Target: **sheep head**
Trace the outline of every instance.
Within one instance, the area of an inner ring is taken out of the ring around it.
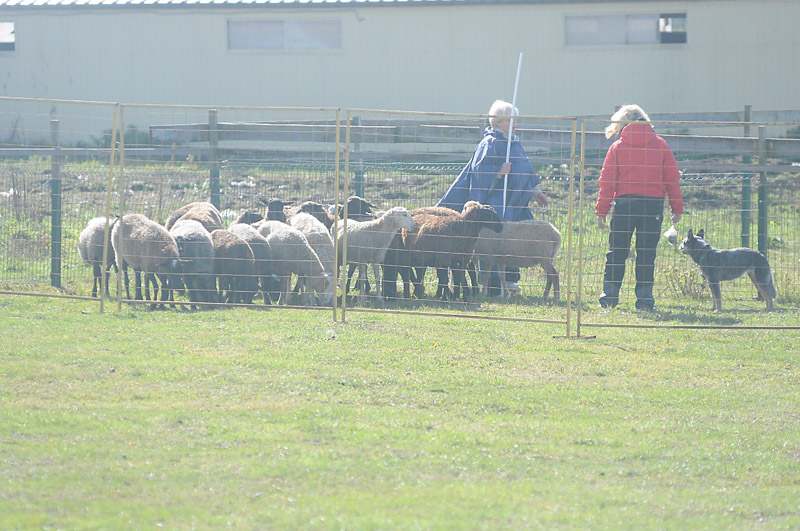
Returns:
[[[390,208],[383,216],[392,218],[392,223],[399,229],[413,230],[416,229],[416,224],[413,218],[407,209],[401,206]]]
[[[462,217],[471,224],[475,224],[478,231],[482,228],[486,228],[497,233],[501,232],[503,227],[501,221],[494,208],[489,205],[483,205],[473,201],[466,203],[462,213]]]

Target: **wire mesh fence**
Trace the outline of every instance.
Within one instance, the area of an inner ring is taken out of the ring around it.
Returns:
[[[469,247],[489,238],[462,232],[449,239],[426,218],[458,178],[486,131],[487,116],[358,109],[262,108],[141,105],[0,98],[0,290],[11,293],[97,298],[93,271],[77,253],[79,234],[94,217],[139,214],[163,226],[177,209],[194,202],[211,203],[220,215],[220,228],[227,228],[245,212],[270,218],[270,200],[277,198],[281,215],[290,217],[302,206],[324,225],[334,250],[319,251],[318,261],[330,280],[294,295],[287,293],[281,303],[318,305],[345,311],[409,311],[486,318],[536,320],[566,324],[569,336],[572,321],[595,327],[609,322],[608,316],[597,311],[603,287],[609,231],[598,228],[594,211],[600,172],[611,142],[601,134],[608,121],[555,117],[517,116],[515,132],[548,200],[546,207],[530,201],[532,218],[558,232],[561,247],[551,262],[558,273],[559,301],[545,259],[518,268],[473,255]],[[666,140],[677,160],[686,212],[677,227],[680,241],[692,229],[717,248],[752,247],[768,257],[779,307],[795,308],[800,300],[797,192],[800,158],[798,123],[767,123],[655,121],[654,130]],[[663,238],[658,239],[653,293],[657,306],[678,315],[711,310],[712,292],[698,265]],[[347,210],[350,196],[363,197],[377,215],[402,206],[415,222],[413,229],[402,229],[403,219],[387,242],[359,243],[336,237],[371,219]],[[281,274],[270,272],[261,277],[252,299],[208,298],[216,302],[276,302],[288,274],[290,290],[300,279],[296,267],[277,267]],[[726,309],[764,309],[760,294],[746,275],[722,284],[722,302]],[[631,243],[617,307],[634,309],[636,247]],[[506,263],[523,259],[525,239],[507,238]],[[346,295],[349,268],[343,268],[337,284],[336,256],[354,263],[349,299]],[[185,282],[175,282],[177,302],[191,302]],[[361,291],[355,289],[358,262],[367,266]],[[271,230],[255,224],[257,233],[266,240]],[[662,233],[669,225],[669,209],[665,206]],[[410,248],[418,254],[397,254]]]

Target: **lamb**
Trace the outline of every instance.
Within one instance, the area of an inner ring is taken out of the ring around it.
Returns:
[[[176,242],[182,261],[182,279],[191,303],[202,302],[217,302],[214,281],[214,250],[211,235],[199,221],[188,219],[182,219],[174,224],[170,231]]]
[[[105,264],[105,295],[109,297],[109,274],[112,264],[116,269],[115,257],[111,239],[111,234],[114,224],[118,221],[115,219],[109,223],[106,217],[95,217],[89,221],[86,227],[81,232],[78,239],[78,250],[82,259],[93,268],[93,280],[92,297],[97,297],[98,290],[102,284],[102,277],[104,245],[107,240],[107,260]],[[105,232],[108,225],[108,236]]]
[[[338,262],[342,263],[346,234],[347,256],[347,263],[351,265],[357,265],[359,269],[359,274],[357,282],[361,287],[361,299],[366,292],[366,288],[362,286],[366,282],[367,264],[372,264],[375,277],[378,295],[381,296],[381,286],[379,268],[379,264],[383,263],[386,253],[396,234],[401,229],[412,230],[417,226],[406,208],[398,206],[390,209],[379,218],[369,221],[348,221],[346,231],[344,226],[339,228],[338,239],[338,247],[339,251]],[[348,280],[345,290],[345,296],[349,289],[349,272]]]
[[[253,253],[255,261],[255,273],[259,281],[263,297],[264,304],[270,304],[270,294],[276,292],[277,290],[272,281],[272,262],[270,246],[265,237],[260,234],[253,226],[245,223],[231,225],[228,230],[234,234],[240,237],[249,244]]]
[[[300,212],[289,218],[289,225],[299,230],[303,233],[312,249],[315,251],[323,266],[326,273],[330,275],[329,280],[329,284],[325,287],[322,298],[328,302],[332,299],[335,286],[334,283],[334,270],[335,264],[334,247],[334,243],[330,233],[325,225],[315,217],[310,214]]]
[[[255,257],[249,244],[239,236],[227,230],[220,229],[210,232],[214,248],[214,273],[218,281],[219,292],[223,302],[251,304],[254,297],[258,290],[258,283],[255,268]]]
[[[451,297],[447,275],[447,268],[453,269],[453,284],[458,288],[463,287],[463,299],[468,300],[468,290],[466,284],[465,271],[468,263],[472,256],[477,238],[481,229],[486,228],[494,232],[501,232],[502,224],[493,207],[470,201],[465,204],[461,213],[456,216],[429,216],[416,234],[409,234],[404,246],[410,251],[409,259],[410,265],[416,270],[415,281],[415,294],[422,296],[424,292],[422,284],[426,267],[431,266],[437,268],[438,282],[436,297],[445,300]]]
[[[194,202],[183,206],[170,214],[164,226],[168,231],[180,219],[193,219],[200,222],[210,232],[222,228],[222,216],[218,209],[211,203],[207,202]]]
[[[161,301],[171,300],[173,287],[177,284],[177,279],[180,275],[182,266],[176,241],[166,228],[140,214],[126,214],[114,225],[111,236],[118,270],[125,271],[129,264],[135,272],[135,300],[142,300],[140,274],[145,273],[145,298],[150,301],[148,285],[148,281],[154,285],[153,301],[157,298],[158,285],[155,278],[157,274],[161,282]],[[126,278],[125,286],[127,298],[130,298],[129,286]]]
[[[482,270],[486,272],[482,279],[483,293],[488,295],[489,272],[497,265],[501,271],[506,267],[532,267],[540,263],[546,273],[547,277],[543,298],[547,299],[552,285],[554,300],[559,300],[560,296],[559,274],[555,267],[555,261],[561,245],[561,234],[551,223],[540,220],[513,222],[502,222],[503,228],[499,234],[483,229],[479,234],[474,251],[474,258],[480,262]],[[504,290],[503,282],[501,282],[501,296]]]
[[[270,232],[266,238],[272,254],[273,273],[279,277],[281,282],[280,289],[279,303],[288,304],[289,291],[291,275],[296,274],[309,290],[317,293],[321,304],[326,305],[332,301],[327,296],[330,276],[324,269],[323,265],[303,233],[294,227],[287,226]]]

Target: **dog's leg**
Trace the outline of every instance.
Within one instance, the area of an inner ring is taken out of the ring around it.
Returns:
[[[770,294],[770,291],[767,286],[763,284],[758,282],[755,273],[751,271],[748,275],[760,295],[760,298],[766,302],[766,308],[769,312],[774,309],[773,299]]]
[[[709,281],[709,285],[712,292],[713,304],[713,311],[722,311],[721,302],[721,291],[719,281],[715,282]]]

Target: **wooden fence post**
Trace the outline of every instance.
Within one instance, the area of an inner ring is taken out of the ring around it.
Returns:
[[[767,173],[763,171],[759,173],[758,200],[758,250],[765,256],[767,256],[768,244],[768,200]],[[759,166],[763,166],[767,164],[766,135],[766,126],[758,126],[758,160]]]
[[[212,108],[209,112],[209,142],[210,150],[209,173],[210,201],[217,209],[220,209],[220,194],[219,171],[218,148],[218,138],[219,140],[217,110]]]
[[[62,234],[62,207],[60,166],[61,156],[59,141],[59,120],[53,119],[49,122],[51,126],[51,143],[54,151],[51,157],[51,175],[50,179],[51,197],[51,269],[50,276],[51,286],[61,288]]]
[[[750,247],[750,232],[751,220],[752,198],[752,178],[751,174],[742,174],[741,211],[741,241],[743,247]],[[744,112],[744,137],[750,137],[751,105],[746,105]],[[746,154],[741,157],[744,164],[750,164],[752,161],[749,154]]]

